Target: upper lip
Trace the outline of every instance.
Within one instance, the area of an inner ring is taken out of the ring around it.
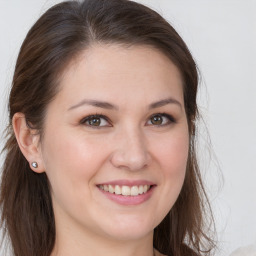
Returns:
[[[110,181],[97,184],[99,185],[110,185],[115,186],[113,185],[126,186],[130,186],[130,187],[132,186],[147,185],[151,186],[156,184],[152,182],[147,180],[114,180]]]

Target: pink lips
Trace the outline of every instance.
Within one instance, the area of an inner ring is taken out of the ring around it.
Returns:
[[[111,181],[104,183],[102,183],[97,186],[102,193],[109,199],[119,204],[124,205],[138,205],[143,203],[148,200],[151,196],[153,192],[156,185],[151,182],[144,180],[128,181],[130,180],[114,180],[116,181]],[[126,196],[108,192],[103,190],[98,187],[101,185],[109,185],[116,186],[114,185],[124,186],[128,186],[130,187],[135,186],[146,185],[150,186],[150,189],[146,192],[145,193],[134,196]]]

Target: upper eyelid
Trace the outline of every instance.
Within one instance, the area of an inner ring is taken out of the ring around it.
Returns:
[[[105,115],[101,114],[92,114],[90,115],[89,115],[81,119],[80,123],[83,124],[88,120],[91,118],[95,118],[94,117],[98,118],[102,118],[106,120],[110,125],[112,125],[112,121]],[[146,124],[152,117],[159,115],[167,118],[171,121],[169,122],[176,122],[176,118],[172,117],[174,116],[166,113],[155,113],[151,115],[147,118]]]
[[[111,124],[111,120],[106,116],[101,114],[91,114],[93,115],[89,115],[81,119],[80,123],[83,124],[91,118],[102,118],[106,120],[109,124]]]
[[[176,119],[173,115],[165,113],[156,113],[151,115],[150,115],[149,119],[155,116],[159,115],[167,118],[172,122],[176,122]]]

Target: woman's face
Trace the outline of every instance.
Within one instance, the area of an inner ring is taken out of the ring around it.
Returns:
[[[69,230],[70,234],[83,230],[87,234],[123,240],[143,238],[148,235],[152,235],[153,230],[162,220],[174,204],[180,192],[184,179],[188,154],[189,143],[188,128],[183,99],[182,81],[180,73],[171,61],[159,51],[145,46],[124,47],[115,45],[95,45],[82,53],[65,71],[60,83],[61,90],[47,108],[44,136],[40,146],[43,165],[50,182],[53,205],[57,229],[57,235],[64,229]]]

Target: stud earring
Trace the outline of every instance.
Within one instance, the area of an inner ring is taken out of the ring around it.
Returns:
[[[38,168],[38,163],[37,162],[33,162],[31,163],[32,167],[37,168]]]

